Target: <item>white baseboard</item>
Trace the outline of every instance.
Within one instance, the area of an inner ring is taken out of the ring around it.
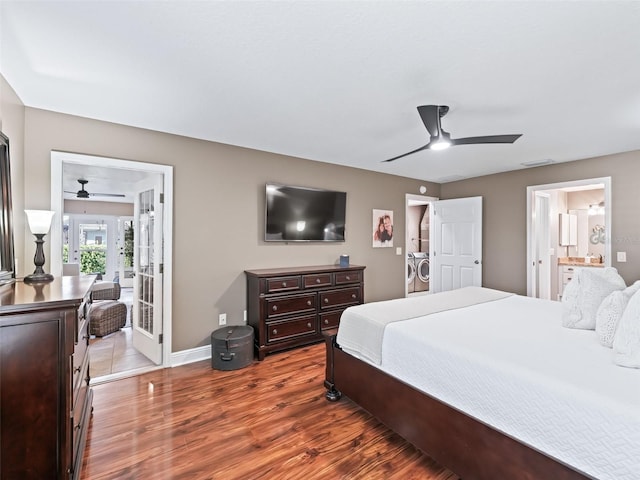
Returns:
[[[210,344],[205,346],[197,347],[192,349],[175,352],[171,353],[171,367],[174,367],[199,361],[205,360],[211,358],[211,348]]]

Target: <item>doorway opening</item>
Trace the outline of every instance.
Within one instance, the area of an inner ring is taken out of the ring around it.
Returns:
[[[431,202],[438,198],[420,195],[406,194],[405,220],[406,228],[406,244],[405,248],[406,254],[406,270],[405,297],[426,294],[430,292],[430,214],[429,210]]]
[[[570,280],[571,275],[565,275],[563,265],[584,262],[598,266],[611,266],[611,177],[596,178],[527,187],[527,296],[560,301],[565,284]]]
[[[129,343],[131,347],[127,352],[139,354],[138,360],[122,358],[118,360],[119,366],[106,373],[92,379],[92,384],[116,379],[171,365],[172,227],[173,167],[155,164],[60,152],[51,152],[51,209],[57,213],[51,229],[50,240],[51,249],[50,268],[53,274],[62,275],[63,265],[71,260],[84,265],[82,272],[96,274],[105,282],[117,282],[121,297],[116,300],[127,305],[127,327],[91,342],[90,352],[94,345],[117,335],[124,338],[113,346],[114,355]],[[90,197],[75,195],[74,182],[88,179]],[[92,198],[94,190],[96,197],[106,196],[111,198]]]

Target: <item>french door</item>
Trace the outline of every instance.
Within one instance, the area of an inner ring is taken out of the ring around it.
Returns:
[[[64,263],[76,263],[80,265],[80,274],[96,274],[102,276],[103,280],[113,281],[117,267],[116,251],[117,225],[115,217],[74,214],[64,215],[63,222],[63,249]]]
[[[143,181],[137,185],[134,203],[134,278],[133,312],[132,319],[133,328],[132,337],[134,347],[156,364],[162,364],[163,280],[163,214],[162,191],[163,181],[162,176],[158,175]]]

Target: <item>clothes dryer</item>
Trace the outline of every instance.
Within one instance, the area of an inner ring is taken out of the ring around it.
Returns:
[[[415,290],[416,268],[414,254],[412,253],[407,253],[407,289],[408,293],[413,293]]]
[[[420,292],[429,291],[429,254],[425,252],[414,252],[415,271],[414,290],[416,292]]]

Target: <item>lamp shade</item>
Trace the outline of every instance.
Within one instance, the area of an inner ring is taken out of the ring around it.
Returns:
[[[27,217],[31,233],[36,234],[45,234],[49,231],[51,224],[52,218],[55,213],[54,211],[36,210],[25,210]]]

